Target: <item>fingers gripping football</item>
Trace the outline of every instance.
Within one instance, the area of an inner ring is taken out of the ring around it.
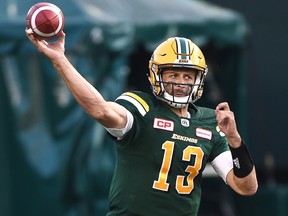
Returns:
[[[39,51],[45,55],[50,59],[52,60],[54,59],[58,59],[62,56],[64,55],[65,49],[65,34],[63,31],[57,36],[59,37],[57,41],[49,42],[48,42],[44,40],[40,40],[32,34],[31,35],[31,31],[28,31],[30,30],[26,28],[25,30],[28,38],[36,47]]]

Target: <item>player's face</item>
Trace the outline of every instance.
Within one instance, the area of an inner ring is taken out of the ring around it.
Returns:
[[[165,90],[171,95],[178,97],[182,97],[187,96],[191,93],[192,89],[192,86],[195,82],[196,77],[196,73],[194,70],[176,69],[165,69],[162,73],[162,80],[164,83]]]

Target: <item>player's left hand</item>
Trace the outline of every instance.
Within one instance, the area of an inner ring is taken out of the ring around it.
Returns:
[[[230,146],[236,148],[240,146],[241,142],[241,138],[239,133],[238,132],[235,119],[234,114],[230,109],[229,105],[227,102],[223,102],[219,104],[218,104],[215,111],[216,117],[217,122],[220,129],[226,136]]]

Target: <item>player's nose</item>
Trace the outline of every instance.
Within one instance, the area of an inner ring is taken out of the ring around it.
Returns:
[[[187,83],[186,79],[182,76],[179,76],[177,80],[177,84],[182,87],[184,87],[183,84],[187,84]]]

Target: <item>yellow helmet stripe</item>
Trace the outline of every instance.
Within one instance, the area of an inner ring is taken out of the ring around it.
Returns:
[[[141,114],[142,116],[146,115],[149,110],[149,106],[142,98],[135,94],[131,92],[126,92],[117,98],[116,100],[121,99],[123,99],[132,103],[138,110]]]

